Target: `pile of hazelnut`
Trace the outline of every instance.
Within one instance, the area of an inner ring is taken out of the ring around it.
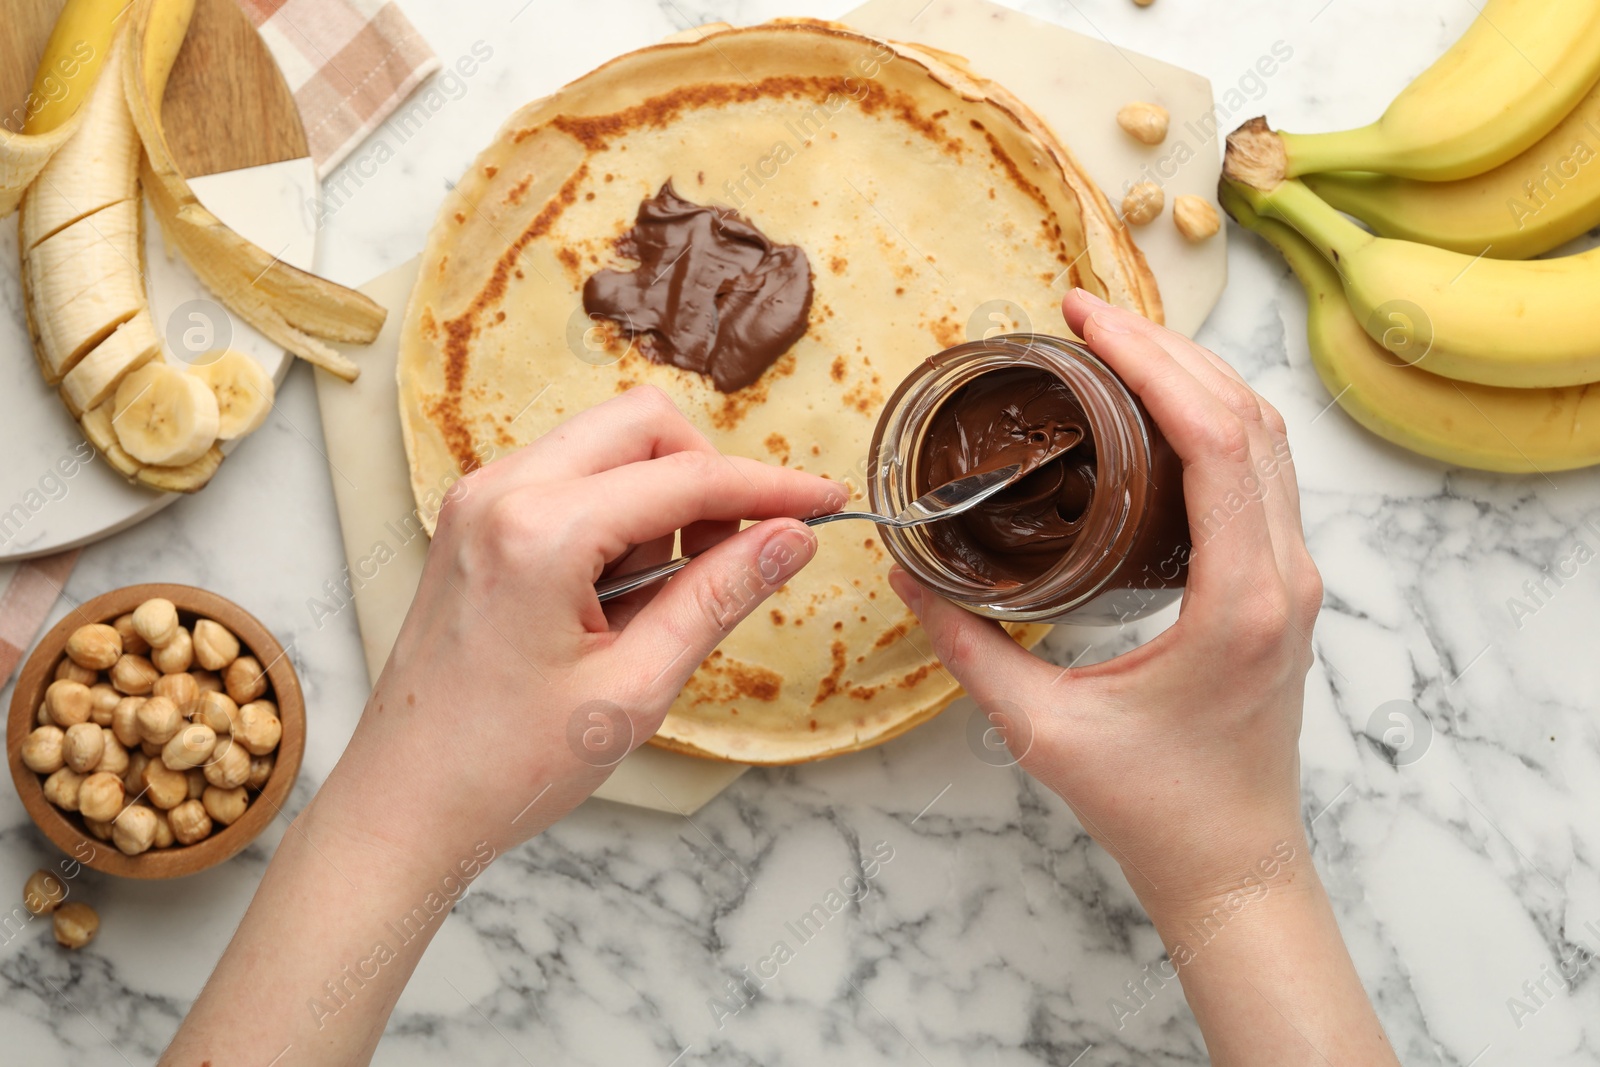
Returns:
[[[173,602],[154,597],[109,624],[89,624],[74,630],[21,751],[22,763],[43,777],[43,795],[60,810],[79,813],[88,832],[131,856],[156,848],[194,844],[243,816],[252,790],[262,790],[272,773],[282,728],[264,668],[227,628],[212,619],[198,618],[185,628]]]

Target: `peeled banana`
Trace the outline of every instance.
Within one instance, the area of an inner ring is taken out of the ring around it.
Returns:
[[[129,199],[76,222],[23,253],[29,312],[36,330],[36,349],[49,384],[57,385],[85,354],[146,306],[141,267],[142,244],[139,201]]]
[[[111,397],[126,376],[162,355],[162,343],[146,308],[122,325],[78,362],[63,378],[60,393],[70,412],[77,418]]]
[[[231,440],[251,434],[264,422],[272,407],[275,390],[274,383],[263,367],[248,355],[232,350],[211,353],[190,367],[189,372],[207,385],[218,403],[220,420],[217,436],[220,440]]]
[[[1330,170],[1370,171],[1432,181],[1455,180],[1486,172],[1525,152],[1566,116],[1600,78],[1600,0],[1485,0],[1477,17],[1457,43],[1399,94],[1376,123],[1356,129],[1327,134],[1281,134],[1270,164],[1277,179]]]
[[[1308,306],[1308,341],[1313,363],[1325,387],[1345,412],[1374,434],[1411,451],[1458,466],[1512,473],[1550,472],[1600,464],[1600,386],[1535,389],[1506,389],[1454,381],[1405,364],[1367,334],[1344,294],[1339,274],[1317,249],[1287,225],[1258,215],[1241,192],[1225,182],[1219,191],[1219,202],[1241,225],[1263,237],[1283,255],[1306,291]]]
[[[1225,161],[1224,173],[1257,213],[1289,223],[1337,268],[1347,297],[1369,333],[1408,361],[1439,375],[1494,386],[1528,388],[1579,385],[1600,380],[1600,304],[1593,297],[1600,288],[1600,250],[1553,260],[1512,261],[1478,258],[1418,243],[1374,237],[1321,200],[1298,180],[1283,181],[1267,192],[1242,182]]]

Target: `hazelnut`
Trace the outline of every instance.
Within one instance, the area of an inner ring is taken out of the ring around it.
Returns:
[[[264,788],[271,776],[275,765],[275,754],[268,754],[263,756],[252,756],[250,763],[250,772],[246,784],[249,788],[260,790]]]
[[[111,726],[116,706],[124,698],[114,687],[107,683],[101,682],[90,687],[91,705],[90,721],[103,727]]]
[[[153,650],[150,655],[152,662],[164,673],[170,675],[188,671],[194,661],[192,639],[188,630],[179,626],[174,637],[167,645]]]
[[[133,614],[129,613],[119,617],[111,624],[118,632],[122,641],[122,648],[124,653],[140,655],[147,655],[150,650],[150,645],[135,629],[133,623]]]
[[[1159,216],[1164,206],[1164,193],[1159,185],[1147,181],[1138,183],[1129,188],[1122,202],[1122,213],[1125,220],[1132,225],[1144,225]]]
[[[141,753],[147,757],[154,759],[158,759],[164,746],[162,743],[147,741],[141,741],[140,748]]]
[[[49,714],[48,707],[45,703],[41,702],[35,716],[35,721],[37,726],[54,725]]]
[[[185,770],[201,766],[209,759],[216,745],[217,735],[209,726],[197,724],[184,725],[165,745],[162,754],[162,761],[175,770]]]
[[[195,680],[198,689],[202,692],[222,692],[223,684],[220,674],[214,671],[206,670],[190,670],[190,674]]]
[[[169,810],[189,798],[189,783],[185,772],[168,768],[160,758],[152,758],[146,764],[142,773],[144,795],[154,806]]]
[[[97,671],[110,668],[123,653],[121,635],[113,626],[97,623],[78,627],[67,639],[65,650],[72,661],[82,667]]]
[[[175,839],[168,818],[168,813],[160,810],[151,809],[156,819],[155,830],[151,847],[159,849],[171,847]]]
[[[101,727],[103,747],[101,757],[96,769],[121,776],[126,773],[131,758],[127,750],[116,737],[113,731],[108,728]]]
[[[80,785],[78,796],[79,811],[87,819],[108,822],[116,817],[122,809],[125,793],[122,779],[110,773],[98,772],[87,776]]]
[[[170,698],[162,696],[152,696],[139,707],[136,715],[141,741],[164,746],[177,732],[183,720],[176,705]]]
[[[239,705],[243,705],[260,697],[265,693],[267,686],[267,679],[259,662],[252,656],[239,656],[223,672],[224,685],[228,695]]]
[[[69,658],[63,658],[57,667],[55,674],[55,680],[71,680],[87,686],[95,684],[99,679],[98,673],[91,669],[79,666]]]
[[[221,671],[236,659],[240,651],[240,644],[236,636],[221,624],[209,619],[200,619],[195,624],[192,637],[195,661],[204,669],[210,671]]]
[[[102,841],[110,841],[111,827],[109,821],[92,819],[85,817],[84,822],[86,828],[93,836]]]
[[[56,680],[46,689],[45,702],[53,723],[64,728],[89,722],[94,702],[90,689],[81,683],[70,680]]]
[[[214,786],[207,786],[201,799],[205,810],[212,820],[225,826],[230,825],[239,819],[244,813],[248,804],[248,797],[244,788],[220,789]]]
[[[39,869],[29,876],[24,887],[24,905],[30,913],[37,916],[52,913],[67,898],[68,890],[64,883],[51,871],[44,869]]]
[[[282,732],[281,722],[276,713],[276,707],[271,702],[262,700],[244,704],[239,708],[238,719],[233,735],[252,755],[264,755],[278,747]]]
[[[164,675],[155,682],[152,688],[152,695],[167,697],[174,703],[181,717],[188,718],[192,715],[194,704],[198,700],[200,691],[194,679],[188,673],[170,673]]]
[[[137,855],[149,849],[153,843],[156,835],[156,815],[150,808],[136,804],[125,808],[112,822],[112,842],[119,850],[128,855]]]
[[[139,605],[132,614],[132,625],[135,631],[148,642],[152,649],[160,649],[175,640],[180,627],[177,609],[171,601],[164,598],[152,598]]]
[[[1140,101],[1130,103],[1121,108],[1117,114],[1117,123],[1133,138],[1147,145],[1160,144],[1167,136],[1170,118],[1168,111],[1159,105]]]
[[[189,799],[200,799],[208,785],[203,773],[199,768],[191,768],[184,771]]]
[[[111,683],[119,692],[130,695],[146,695],[162,674],[146,657],[125,653],[109,671]]]
[[[187,799],[168,811],[168,822],[174,838],[179,844],[190,845],[202,840],[210,834],[212,827],[212,821],[202,802],[197,799]]]
[[[123,776],[125,792],[136,795],[142,792],[144,788],[143,773],[146,766],[150,762],[150,758],[141,751],[136,751],[129,754],[128,761],[128,766]]]
[[[231,733],[238,721],[239,709],[232,699],[223,692],[202,691],[195,705],[192,716],[192,721],[206,725],[219,735]]]
[[[22,762],[31,770],[40,774],[50,774],[64,766],[64,748],[65,734],[60,728],[52,725],[38,727],[31,731],[24,740],[20,752]]]
[[[43,793],[47,800],[59,809],[70,812],[78,811],[79,802],[79,791],[84,779],[82,775],[68,767],[64,766],[48,776],[43,783]]]
[[[251,754],[231,737],[223,737],[218,739],[210,762],[203,767],[203,774],[206,782],[219,788],[230,789],[245,785],[249,782],[252,760]]]
[[[104,748],[104,735],[101,728],[88,721],[71,727],[66,731],[63,744],[63,757],[67,767],[81,774],[86,774],[96,769],[100,763]]]
[[[1132,0],[1137,6],[1144,7],[1151,6],[1154,2],[1154,0]]]
[[[53,924],[55,939],[62,945],[70,949],[78,949],[87,945],[98,931],[100,920],[96,911],[88,905],[74,900],[63,904],[55,910]]]
[[[1173,207],[1173,218],[1178,231],[1190,242],[1202,241],[1216,234],[1220,228],[1220,217],[1211,204],[1202,198],[1191,194],[1176,197]]]
[[[118,740],[125,746],[130,748],[137,745],[141,740],[137,717],[138,710],[148,698],[135,696],[122,697],[113,711],[111,727]]]

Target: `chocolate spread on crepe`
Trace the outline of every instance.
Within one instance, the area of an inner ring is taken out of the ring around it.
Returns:
[[[619,241],[618,252],[641,265],[633,271],[600,270],[584,284],[583,301],[587,314],[615,321],[631,334],[651,333],[655,342],[645,348],[652,358],[710,377],[716,389],[729,394],[753,383],[805,333],[812,300],[812,279],[806,254],[796,245],[778,245],[729,208],[696,205],[676,194],[669,179],[655,196],[640,203],[635,224]]]
[[[969,513],[927,527],[933,548],[949,566],[973,580],[996,586],[1013,585],[1038,577],[1061,559],[1080,534],[1096,486],[1096,450],[1088,418],[1079,402],[1064,382],[1046,371],[1021,367],[987,373],[959,387],[932,417],[921,444],[918,466],[918,495],[970,473],[1021,463],[1032,472]],[[1064,447],[1067,452],[1041,465],[1048,453]]]

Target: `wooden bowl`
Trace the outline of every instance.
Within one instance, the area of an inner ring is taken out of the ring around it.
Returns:
[[[108,874],[141,879],[169,879],[193,874],[227,860],[248,845],[280,811],[295,782],[303,754],[305,735],[304,701],[297,677],[279,642],[258,620],[229,600],[198,588],[171,584],[146,584],[121,588],[89,600],[60,621],[41,640],[18,675],[7,726],[7,752],[12,778],[31,819],[53,842],[84,865]],[[22,764],[21,744],[36,724],[37,711],[65,653],[67,638],[80,626],[97,622],[110,623],[154,596],[173,601],[185,626],[191,627],[196,616],[219,621],[239,638],[242,654],[252,654],[264,665],[283,728],[273,771],[261,793],[254,795],[243,817],[192,845],[175,845],[130,856],[87,832],[80,815],[59,810],[44,797],[42,777]]]

